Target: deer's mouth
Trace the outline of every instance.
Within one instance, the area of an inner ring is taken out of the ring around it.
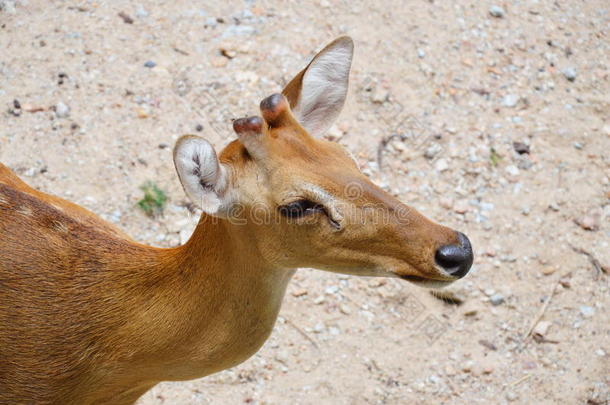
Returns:
[[[429,280],[422,277],[413,275],[402,275],[404,276],[399,276],[401,279],[416,283],[428,281]]]
[[[445,287],[453,283],[456,280],[437,279],[425,278],[420,276],[412,275],[400,275],[399,278],[413,283],[419,286],[427,288],[432,288],[436,289]]]

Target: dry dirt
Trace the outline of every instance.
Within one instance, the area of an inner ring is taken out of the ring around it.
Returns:
[[[200,133],[220,148],[232,139],[231,118],[256,113],[259,100],[277,90],[325,43],[343,33],[354,37],[356,49],[347,106],[329,134],[355,153],[366,175],[436,221],[466,232],[473,242],[476,258],[473,272],[450,289],[465,301],[460,305],[445,304],[425,290],[397,280],[351,278],[302,268],[291,284],[273,335],[258,354],[238,367],[200,380],[160,384],[142,398],[138,404],[503,404],[607,404],[610,396],[610,297],[607,270],[610,265],[610,39],[610,4],[606,1],[526,1],[422,0],[377,2],[322,0],[315,2],[227,1],[0,1],[0,160],[37,188],[77,202],[117,224],[137,240],[159,246],[173,246],[188,238],[197,218],[184,207],[185,199],[172,165],[171,146],[182,133]],[[163,218],[151,220],[137,209],[141,183],[153,179],[171,198]],[[525,336],[545,304],[536,338]],[[378,146],[391,135],[395,135],[383,149],[381,171],[378,166]]]

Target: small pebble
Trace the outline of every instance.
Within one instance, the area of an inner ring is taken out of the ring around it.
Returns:
[[[495,206],[493,203],[485,202],[481,202],[480,201],[479,206],[482,211],[488,211],[486,212],[493,211]]]
[[[308,294],[308,291],[305,289],[298,289],[300,290],[293,291],[292,294],[295,297],[300,297]]]
[[[546,267],[542,269],[542,274],[546,276],[548,276],[554,274],[556,271],[556,269],[552,267]]]
[[[547,335],[548,331],[552,324],[548,321],[541,321],[536,324],[536,325],[532,331],[532,335],[537,338],[540,339]]]
[[[572,67],[568,67],[564,69],[563,68],[562,72],[564,76],[568,81],[573,82],[576,80],[576,76],[577,76],[576,70]]]
[[[592,211],[585,215],[574,220],[575,223],[583,229],[589,231],[596,231],[600,229],[601,213],[596,211]]]
[[[134,21],[132,17],[131,17],[127,14],[124,12],[122,11],[118,13],[118,16],[127,24],[133,24]]]
[[[339,291],[339,287],[335,285],[331,286],[330,286],[325,289],[325,293],[331,295],[335,294]]]
[[[471,372],[473,367],[475,364],[476,363],[472,360],[467,360],[463,363],[462,367],[462,371],[467,372],[467,373]]]
[[[149,117],[149,116],[148,112],[144,109],[142,108],[138,108],[136,111],[137,117],[141,119],[144,119]]]
[[[389,97],[389,93],[388,91],[383,89],[375,88],[372,93],[371,96],[371,101],[376,104],[382,104],[387,101]]]
[[[153,61],[149,61],[151,60],[144,62],[144,67],[150,68],[154,68],[156,65],[157,64]]]
[[[518,176],[520,172],[518,167],[517,167],[513,165],[510,165],[505,168],[505,171],[512,176]]]
[[[489,349],[490,350],[496,351],[498,347],[491,342],[485,339],[481,339],[480,341],[479,339],[479,344]]]
[[[68,117],[70,113],[70,109],[67,105],[60,101],[55,106],[55,113],[57,117],[62,118]]]
[[[325,297],[323,296],[319,296],[313,301],[315,305],[319,305],[325,302]]]
[[[444,159],[440,158],[442,159],[437,160],[434,166],[435,166],[435,170],[439,172],[443,172],[449,169],[449,167],[448,162]]]
[[[438,155],[442,150],[442,147],[437,143],[433,143],[428,147],[424,153],[424,157],[428,159],[432,159]]]
[[[583,317],[588,318],[590,318],[594,316],[595,312],[595,308],[590,306],[580,306],[579,310]]]
[[[513,147],[515,151],[519,154],[529,154],[530,152],[530,147],[526,144],[522,142],[513,142]]]
[[[498,293],[493,295],[489,297],[489,299],[492,305],[497,306],[502,304],[505,300],[504,296]]]
[[[569,279],[567,278],[563,278],[559,280],[559,284],[564,288],[567,289],[571,288],[571,284]]]
[[[473,317],[477,315],[482,310],[478,307],[477,307],[475,303],[474,303],[470,305],[467,304],[464,309],[462,313],[464,317]]]
[[[551,360],[545,357],[541,357],[540,360],[541,363],[545,366],[551,366],[553,364]]]
[[[0,10],[1,12],[5,12],[9,14],[15,14],[16,12],[16,1],[14,0],[4,0],[0,1]]]
[[[142,18],[148,17],[149,14],[148,11],[141,6],[138,6],[135,13],[137,17]]]
[[[512,108],[516,106],[520,98],[518,95],[513,94],[509,94],[505,96],[504,97],[502,101],[502,105],[506,107]]]
[[[345,315],[347,315],[351,314],[351,310],[350,309],[347,305],[343,304],[342,303],[339,307],[340,312]]]
[[[505,15],[505,10],[501,7],[497,5],[493,5],[489,8],[489,12],[491,16],[498,18],[503,18]]]
[[[213,17],[207,17],[205,21],[205,26],[208,27],[215,27],[218,25],[218,21],[217,18]]]
[[[13,116],[18,117],[20,116],[22,112],[21,105],[20,105],[18,100],[15,99],[13,103],[13,108],[9,108],[8,112],[13,115]]]
[[[446,209],[450,209],[451,208],[453,204],[453,200],[448,196],[441,196],[439,200],[439,205],[444,208]]]
[[[469,206],[468,202],[464,200],[459,200],[461,201],[456,202],[453,207],[454,212],[458,213],[459,214],[463,214],[469,211]]]
[[[341,130],[334,125],[329,129],[328,128],[325,138],[332,141],[336,141],[340,139],[344,134]],[[404,146],[401,142],[396,142],[391,144],[391,145],[395,150],[402,151],[404,150]]]

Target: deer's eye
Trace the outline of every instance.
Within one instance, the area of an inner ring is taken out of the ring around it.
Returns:
[[[318,212],[324,212],[324,207],[321,205],[305,199],[302,199],[280,206],[279,209],[280,214],[286,217],[291,218],[297,218],[301,217]]]

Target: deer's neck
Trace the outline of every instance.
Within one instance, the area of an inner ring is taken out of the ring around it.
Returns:
[[[142,302],[146,303],[136,314],[137,323],[147,325],[141,330],[148,334],[144,339],[150,349],[150,353],[142,353],[143,359],[155,358],[158,364],[154,365],[164,372],[160,379],[188,379],[200,377],[240,363],[256,352],[267,338],[277,317],[286,287],[294,270],[275,268],[264,261],[254,242],[249,244],[251,235],[245,227],[204,215],[188,243],[176,249],[160,250],[154,276],[157,281]]]

